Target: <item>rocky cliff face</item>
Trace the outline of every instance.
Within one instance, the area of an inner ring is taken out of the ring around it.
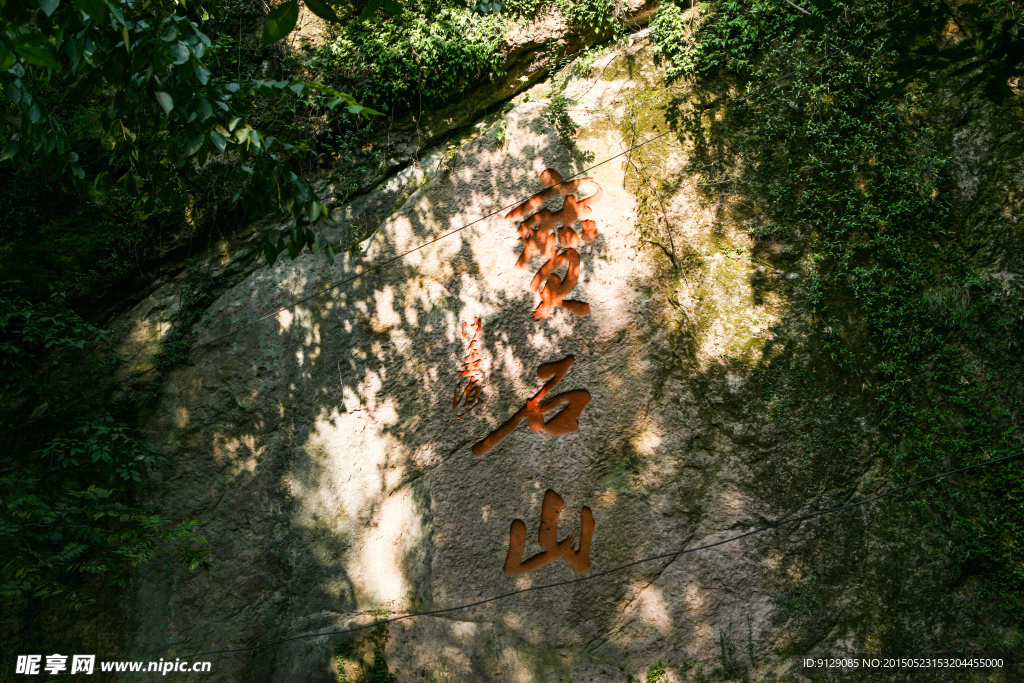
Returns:
[[[216,300],[196,327],[200,342],[242,330],[200,350],[170,375],[148,428],[151,446],[171,456],[153,499],[167,515],[198,519],[212,546],[213,569],[196,575],[157,565],[140,576],[135,595],[137,655],[155,658],[283,643],[213,656],[213,681],[351,681],[373,668],[373,648],[401,681],[642,681],[652,663],[664,661],[667,682],[747,676],[764,681],[832,680],[802,667],[800,656],[930,649],[952,632],[964,593],[948,590],[950,563],[935,532],[923,530],[907,502],[899,498],[781,528],[699,552],[657,559],[577,583],[528,592],[458,611],[394,622],[386,631],[330,635],[383,614],[438,610],[544,584],[594,575],[644,557],[712,543],[780,519],[865,497],[883,488],[874,460],[860,446],[872,427],[856,381],[821,374],[808,310],[797,295],[800,265],[756,257],[735,205],[708,202],[693,188],[710,174],[693,163],[691,143],[671,135],[631,152],[630,145],[664,131],[670,99],[645,40],[606,54],[566,83],[576,134],[553,124],[545,102],[517,98],[504,113],[485,121],[451,155],[428,155],[373,194],[335,211],[336,230],[370,209],[380,226],[359,252],[330,264],[313,254],[255,268]],[[119,324],[143,367],[164,332],[178,286],[169,283]],[[608,158],[565,195],[549,191],[510,219],[510,209],[555,181]],[[549,489],[563,501],[554,543],[537,539]],[[513,520],[525,526],[524,556],[507,559]],[[812,397],[796,407],[779,388],[798,386]],[[845,387],[816,403],[814,388],[824,381]],[[544,551],[534,571],[502,571]],[[569,553],[589,541],[589,568]],[[230,249],[210,261],[230,263]],[[894,680],[863,672],[863,680]]]

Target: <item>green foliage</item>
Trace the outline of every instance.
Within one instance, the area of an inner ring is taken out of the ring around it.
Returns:
[[[533,19],[548,9],[555,9],[565,18],[571,30],[578,32],[586,32],[604,34],[614,30],[619,24],[616,14],[616,7],[613,0],[506,0],[502,3],[493,3],[486,9],[492,9],[494,4],[499,4],[497,9],[507,16],[528,20]]]
[[[390,638],[390,632],[383,624],[374,629],[369,637],[373,650],[373,662],[357,683],[397,683],[398,678],[396,672],[391,672],[384,656],[386,646]]]
[[[744,682],[749,680],[747,666],[736,657],[737,647],[730,637],[724,631],[720,631],[720,649],[719,656],[720,666],[711,671],[711,675],[726,680],[730,680],[736,678],[741,678]]]
[[[344,664],[345,660],[350,660],[357,657],[357,651],[363,646],[369,649],[369,662],[365,662],[360,674],[355,683],[398,683],[397,673],[390,670],[385,658],[385,650],[391,636],[386,624],[381,623],[374,627],[368,636],[361,642],[355,642],[347,640],[340,641],[335,648],[335,656],[337,663],[337,669],[341,683],[349,683]],[[389,613],[389,609],[378,609],[371,612],[376,617],[386,617]]]
[[[678,4],[666,2],[660,5],[656,14],[650,23],[655,55],[667,59],[666,72],[667,79],[671,82],[695,71],[698,65],[696,55],[697,51],[691,42],[693,31],[692,23],[684,18],[684,11]]]
[[[84,406],[81,412],[65,416],[55,432],[38,423],[26,437],[24,431],[8,435],[0,463],[0,595],[27,595],[40,598],[60,595],[73,605],[83,601],[82,588],[91,581],[124,588],[133,568],[153,558],[164,547],[177,547],[178,557],[194,570],[206,566],[204,540],[196,534],[194,522],[173,524],[132,504],[130,486],[144,479],[147,468],[160,464],[161,458],[141,445],[132,429],[107,412]],[[9,282],[0,289],[0,381],[6,417],[25,416],[25,410],[44,402],[36,411],[47,410],[46,400],[67,400],[68,392],[83,383],[92,364],[86,349],[102,339],[102,332],[79,318],[56,298],[53,303],[33,305],[13,294]]]
[[[348,95],[319,84],[274,79],[245,83],[228,81],[210,68],[214,45],[197,20],[209,14],[199,5],[181,6],[167,0],[142,4],[95,0],[77,7],[71,3],[46,4],[45,9],[27,0],[0,0],[0,81],[11,104],[0,125],[0,162],[30,164],[44,161],[67,172],[78,188],[106,195],[116,186],[132,197],[139,212],[145,216],[165,204],[175,211],[185,204],[211,159],[230,169],[224,183],[237,190],[231,200],[249,215],[289,217],[301,224],[318,220],[326,211],[298,175],[287,168],[291,145],[258,131],[247,121],[256,97],[288,98],[312,88],[324,95],[329,109],[342,105],[352,113],[373,114]],[[85,144],[66,115],[72,102],[99,110],[99,139],[105,149],[103,163],[87,165],[81,153]],[[278,18],[281,29],[288,23],[286,16]]]
[[[719,2],[702,3],[697,7],[695,16],[684,20],[682,7],[675,3],[667,3],[661,6],[651,23],[652,35],[658,53],[668,61],[666,72],[670,82],[688,75],[707,77],[724,70],[740,74],[748,74],[751,63],[768,42],[790,40],[796,30],[792,17],[797,12],[781,0],[723,0]],[[699,33],[699,41],[693,38]]]
[[[542,9],[550,4],[549,0],[504,0],[502,7],[502,12],[506,15],[511,17],[522,18],[529,20],[537,16]]]
[[[667,671],[664,662],[660,660],[659,661],[649,666],[646,672],[646,683],[660,683],[666,679]]]
[[[986,97],[999,105],[1014,94],[1009,84],[1024,74],[1024,42],[1021,35],[1021,21],[1015,9],[1004,2],[996,3],[963,2],[954,7],[944,0],[940,3],[928,2],[912,5],[914,10],[867,35],[867,41],[878,41],[878,49],[897,52],[902,57],[896,63],[894,83],[879,94],[883,96],[903,91],[914,81],[932,82],[937,74],[948,74],[954,77],[971,76],[963,80],[958,95],[982,86]],[[843,8],[828,0],[811,0],[817,11],[800,22],[812,38],[825,32],[829,24],[837,20]],[[942,35],[952,23],[957,35],[953,41],[943,40]]]
[[[574,145],[574,138],[579,128],[569,114],[569,107],[576,103],[561,93],[557,93],[550,96],[548,104],[544,111],[544,117],[556,132],[566,146]]]
[[[1008,83],[1024,74],[1024,42],[1021,38],[1021,18],[1007,8],[1006,3],[961,3],[954,9],[947,2],[911,2],[891,3],[873,15],[865,13],[868,2],[842,4],[829,0],[810,0],[804,13],[785,0],[722,0],[700,4],[696,26],[683,19],[682,9],[675,3],[663,5],[651,24],[657,51],[668,60],[667,72],[670,81],[689,75],[705,77],[719,70],[746,77],[753,73],[753,63],[768,45],[794,42],[798,36],[827,49],[830,35],[832,50],[843,45],[835,40],[838,24],[850,25],[851,15],[863,28],[857,35],[846,34],[843,40],[859,39],[878,53],[895,55],[887,75],[891,82],[877,94],[883,97],[905,90],[912,82],[932,82],[939,76],[959,78],[961,94],[983,85],[984,95],[997,104],[1014,95]],[[950,23],[957,33],[953,41],[944,36]],[[700,40],[693,40],[695,30],[699,32]]]
[[[403,10],[402,6],[394,0],[369,0],[359,16],[360,21],[365,20],[381,9],[389,15],[399,15]]]
[[[0,546],[4,560],[0,564],[0,595],[21,594],[43,597],[62,595],[74,605],[82,599],[78,592],[85,578],[98,578],[108,585],[125,587],[132,569],[157,555],[160,544],[176,544],[179,556],[191,570],[206,567],[205,540],[195,533],[195,523],[172,524],[159,516],[146,513],[132,505],[124,484],[128,481],[141,481],[146,467],[159,463],[160,458],[140,445],[129,428],[107,415],[101,414],[60,433],[35,454],[36,462],[9,462],[8,472],[0,476]]]
[[[59,372],[65,363],[75,358],[75,352],[103,340],[104,333],[86,322],[63,306],[60,298],[55,297],[52,303],[31,305],[15,295],[12,290],[16,282],[0,283],[0,394],[1,406],[8,410],[30,400],[43,400],[54,388],[53,374]]]
[[[50,477],[33,476],[27,467],[15,473],[0,475],[0,543],[3,559],[0,563],[0,595],[30,595],[38,598],[61,596],[73,605],[82,603],[81,588],[87,579],[97,579],[110,586],[126,587],[132,570],[156,556],[159,543],[180,544],[179,556],[192,570],[206,566],[204,540],[196,534],[194,522],[173,525],[157,515],[149,515],[127,503],[124,489],[78,485],[68,480],[55,487]]]
[[[555,6],[567,20],[571,29],[577,31],[588,31],[593,33],[602,34],[612,31],[617,24],[615,12],[615,6],[613,0],[555,0]]]
[[[0,242],[4,247],[0,252],[0,279],[19,280],[17,291],[34,300],[46,299],[53,292],[64,292],[71,302],[87,294],[97,294],[138,269],[140,263],[160,249],[167,231],[160,229],[174,218],[162,206],[144,220],[133,207],[133,200],[117,187],[100,201],[94,201],[90,194],[77,192],[66,183],[62,173],[43,164],[29,164],[17,169],[10,165],[0,169],[0,183],[5,189],[0,195]],[[98,150],[91,150],[82,156],[95,156]]]
[[[495,133],[495,140],[500,148],[503,148],[507,146],[509,138],[507,127],[503,120],[496,128]]]
[[[289,0],[278,5],[271,10],[265,20],[263,30],[262,41],[265,46],[280,40],[294,29],[298,19],[299,9],[297,0]]]
[[[791,595],[778,600],[782,607],[792,616],[806,618],[816,614],[823,609],[825,602],[821,593],[821,586],[813,580],[793,590]]]
[[[154,359],[154,366],[161,372],[166,371],[179,364],[186,362],[189,358],[193,343],[193,328],[212,302],[217,292],[214,281],[207,277],[193,273],[193,277],[182,291],[178,310],[173,317],[171,331],[161,345],[160,350]],[[272,263],[274,258],[268,255],[268,260]]]
[[[86,466],[98,466],[97,470],[114,484],[129,480],[141,481],[144,466],[154,464],[157,460],[153,453],[143,448],[134,437],[127,426],[117,423],[107,414],[56,436],[40,452],[39,456],[64,469],[72,468],[80,469]]]
[[[855,371],[879,409],[881,434],[873,446],[900,480],[919,477],[1019,450],[1024,360],[1018,340],[1024,332],[1024,293],[980,276],[987,264],[976,259],[977,248],[954,196],[948,169],[948,140],[929,127],[928,99],[916,93],[883,100],[881,93],[897,94],[892,75],[904,56],[890,51],[870,51],[869,56],[837,55],[815,70],[803,72],[770,102],[730,106],[726,125],[740,125],[746,132],[732,149],[746,169],[734,187],[752,196],[767,220],[752,232],[759,242],[787,252],[800,264],[800,289],[825,329],[817,353],[844,372]],[[1019,620],[1024,619],[1024,508],[1020,503],[1024,477],[1019,461],[930,487],[924,501],[932,523],[953,541],[964,573],[983,575],[990,596]],[[733,36],[747,36],[714,63],[743,87],[766,82],[835,46],[870,35],[878,25],[898,24],[918,10],[873,0],[851,5],[832,4],[828,15],[835,19],[827,35],[809,33],[800,50],[769,37],[789,32],[757,4],[716,3],[696,35],[722,36],[719,25],[764,24]],[[699,85],[718,86],[698,64],[687,68]],[[795,27],[798,11],[789,15]]]
[[[343,27],[335,40],[320,53],[318,68],[333,72],[340,85],[360,99],[374,106],[389,109],[417,108],[453,97],[478,82],[490,80],[500,75],[501,54],[500,49],[505,30],[500,19],[493,15],[479,16],[466,9],[442,5],[425,5],[419,8],[408,7],[401,15]]]
[[[558,135],[564,145],[571,150],[575,147],[575,139],[579,127],[572,118],[569,111],[577,102],[565,96],[565,90],[573,77],[587,72],[590,67],[592,56],[585,53],[575,57],[570,55],[560,59],[554,73],[551,78],[551,83],[547,93],[548,103],[544,110],[543,115],[546,121]]]

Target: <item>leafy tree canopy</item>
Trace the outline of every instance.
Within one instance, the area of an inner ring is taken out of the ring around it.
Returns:
[[[291,80],[255,80],[245,83],[234,82],[216,71],[210,60],[217,50],[200,25],[210,14],[202,4],[157,0],[0,0],[0,73],[6,97],[0,131],[0,162],[46,162],[67,170],[78,187],[104,196],[116,185],[135,198],[136,207],[144,216],[162,206],[181,207],[205,166],[215,158],[231,168],[227,183],[237,189],[231,202],[251,216],[276,215],[306,227],[328,212],[300,176],[288,167],[289,143],[261,133],[249,123],[255,97],[290,98],[314,90],[330,110],[339,107],[363,116],[376,114],[347,95],[318,82]],[[97,169],[80,163],[81,136],[69,122],[84,103],[97,105],[101,141],[106,148],[105,163]],[[294,255],[305,247],[323,250],[331,258],[334,250],[302,226],[267,245],[269,259],[287,249]],[[296,1],[276,6],[265,20],[263,42],[276,42],[294,28],[298,12]],[[321,17],[338,18],[322,0],[309,0],[307,6]]]

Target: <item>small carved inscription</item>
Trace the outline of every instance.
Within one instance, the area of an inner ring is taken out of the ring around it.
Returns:
[[[482,378],[480,367],[482,361],[478,348],[479,334],[482,328],[479,318],[475,318],[472,323],[462,322],[462,338],[470,340],[460,371],[460,376],[468,378],[468,384],[464,387],[456,388],[453,400],[453,409],[457,417],[461,418],[470,412],[481,403],[481,387],[479,383]]]
[[[589,507],[583,507],[581,511],[581,527],[578,550],[574,548],[575,540],[575,532],[570,533],[562,542],[557,540],[558,533],[557,528],[564,501],[555,491],[549,489],[545,494],[541,515],[541,521],[538,534],[538,543],[543,551],[523,561],[523,556],[525,551],[526,525],[522,520],[517,519],[511,522],[509,548],[503,570],[509,576],[521,576],[545,566],[560,559],[566,560],[577,575],[588,571],[590,562],[589,556],[593,531],[595,526],[593,515]]]
[[[541,431],[553,435],[561,435],[577,431],[579,425],[578,418],[592,398],[588,390],[574,390],[561,393],[549,398],[545,398],[549,391],[559,383],[575,362],[574,356],[569,356],[562,360],[541,365],[536,372],[541,380],[548,380],[536,395],[521,409],[506,422],[471,449],[475,455],[482,456],[493,448],[514,431],[521,421],[525,420],[533,431]],[[549,420],[544,421],[544,415],[562,405],[566,406]]]
[[[592,212],[592,204],[598,202],[604,190],[593,178],[587,177],[563,183],[561,174],[548,168],[541,175],[541,181],[547,188],[529,198],[506,215],[505,219],[518,222],[519,241],[525,244],[516,264],[517,268],[526,268],[533,256],[540,255],[548,259],[531,282],[531,291],[538,294],[541,300],[534,313],[537,318],[545,319],[557,305],[578,316],[585,316],[590,311],[587,303],[564,299],[578,283],[580,264],[579,252],[574,248],[582,241],[590,243],[597,237],[596,222],[588,219]],[[593,185],[594,193],[583,200],[577,200],[572,193],[583,184]],[[539,209],[545,202],[558,197],[565,197],[560,210]],[[563,277],[555,273],[564,266],[566,270]],[[577,232],[572,226],[578,222],[582,232]]]

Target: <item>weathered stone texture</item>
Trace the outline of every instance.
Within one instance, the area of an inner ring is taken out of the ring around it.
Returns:
[[[495,126],[467,143],[443,165],[408,172],[410,185],[383,189],[403,202],[389,212],[374,198],[360,200],[380,226],[359,256],[341,258],[332,266],[317,254],[258,268],[217,300],[197,327],[203,341],[336,284],[341,284],[199,352],[171,375],[148,431],[154,447],[171,456],[155,500],[166,513],[199,520],[212,548],[213,570],[193,575],[162,565],[140,576],[137,601],[139,655],[154,657],[245,647],[306,634],[313,636],[256,651],[216,656],[211,681],[336,681],[335,636],[316,635],[368,621],[367,610],[430,611],[575,577],[568,563],[558,562],[516,579],[501,573],[512,519],[527,523],[527,556],[535,552],[543,492],[554,489],[565,501],[560,538],[579,525],[580,507],[591,507],[595,522],[589,574],[680,548],[713,543],[784,516],[855,498],[865,490],[850,487],[873,466],[869,459],[813,470],[784,450],[785,436],[754,399],[750,376],[774,351],[801,341],[806,314],[789,296],[795,277],[751,260],[746,234],[683,186],[665,201],[677,245],[695,264],[684,278],[673,271],[651,218],[637,209],[635,156],[622,155],[589,171],[605,192],[594,208],[598,238],[580,246],[581,276],[572,297],[590,304],[585,318],[557,308],[545,321],[535,318],[530,282],[543,260],[519,270],[516,226],[502,217],[517,201],[541,189],[539,176],[548,167],[570,177],[588,152],[596,161],[620,154],[632,141],[622,125],[629,100],[655,80],[648,45],[643,43],[605,57],[567,89],[582,127],[570,151],[544,117],[544,102],[520,102]],[[615,683],[638,679],[659,658],[669,664],[669,682],[718,667],[722,635],[756,657],[756,680],[803,680],[796,657],[837,647],[869,648],[871,627],[851,623],[843,614],[870,613],[884,581],[897,596],[909,583],[886,563],[911,532],[882,534],[873,515],[910,515],[896,502],[790,527],[693,554],[657,560],[589,581],[527,593],[465,610],[393,623],[385,657],[402,681],[561,681]],[[541,388],[536,368],[570,355],[577,361],[553,393],[586,388],[591,397],[575,432],[555,437],[520,426],[491,452],[476,458],[470,448],[516,412]],[[484,404],[460,420],[451,410],[465,348],[460,324],[480,317]],[[669,138],[660,162],[668,174],[686,169],[687,147]],[[915,569],[922,586],[942,582],[943,559]],[[802,583],[812,568],[840,577],[830,586]],[[362,212],[362,205],[338,210],[338,221]],[[495,138],[503,125],[508,144]]]

